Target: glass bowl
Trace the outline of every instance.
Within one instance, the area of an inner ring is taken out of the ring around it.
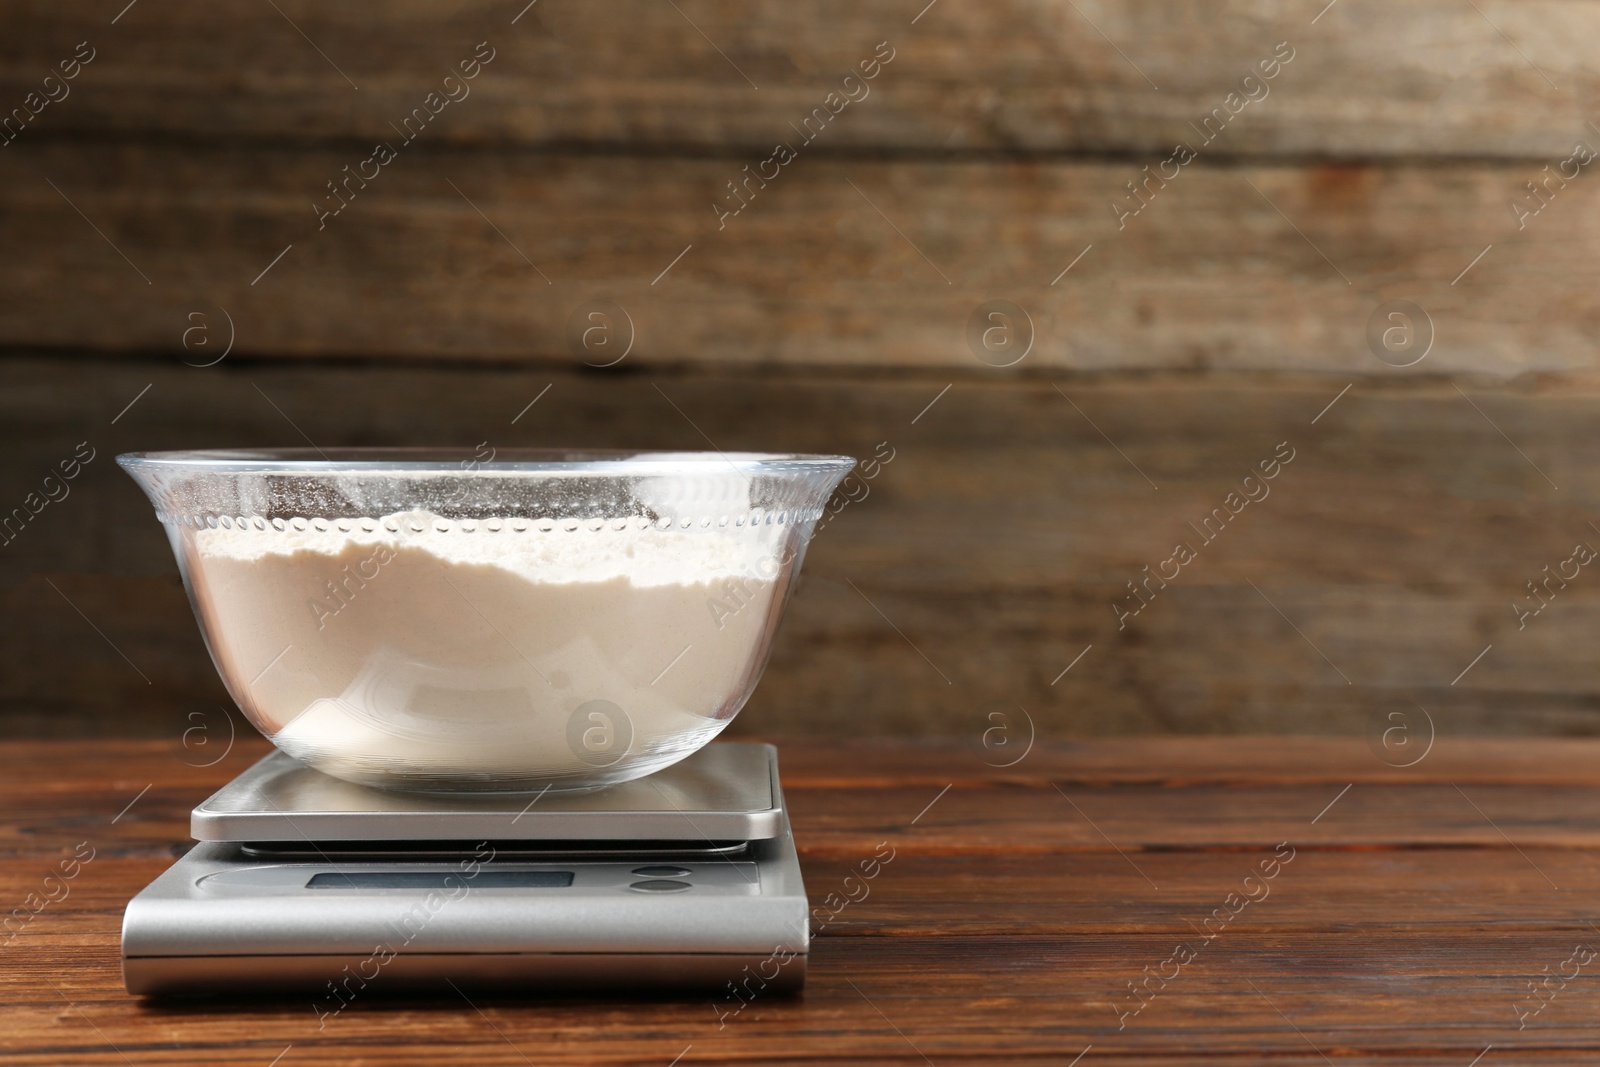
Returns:
[[[229,692],[249,720],[286,753],[323,772],[359,784],[423,791],[517,791],[594,788],[642,776],[682,759],[715,737],[743,706],[760,676],[786,600],[825,502],[856,461],[842,455],[501,451],[483,459],[433,450],[286,450],[131,453],[116,458],[147,494],[164,524],[208,648]]]

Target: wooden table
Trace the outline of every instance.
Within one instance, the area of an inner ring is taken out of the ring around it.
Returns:
[[[1442,1063],[1567,1063],[1600,1055],[1600,904],[1600,741],[1440,739],[1415,767],[1389,767],[1360,739],[1171,739],[1036,746],[1009,769],[989,768],[1006,749],[953,744],[781,742],[784,775],[811,899],[839,910],[815,932],[809,986],[800,998],[758,997],[736,1015],[702,996],[667,1002],[490,1000],[357,1001],[321,1029],[308,1003],[149,1007],[124,994],[117,963],[121,906],[186,847],[188,809],[264,750],[252,740],[207,769],[198,750],[146,742],[6,743],[0,751],[0,903],[20,907],[75,850],[94,857],[48,885],[55,896],[0,949],[0,1049],[9,1064],[467,1064],[928,1063]],[[894,857],[865,882],[844,882],[887,841]]]

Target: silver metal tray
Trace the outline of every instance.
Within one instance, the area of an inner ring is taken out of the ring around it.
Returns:
[[[190,832],[197,841],[232,842],[451,841],[675,841],[697,844],[774,839],[786,830],[787,821],[778,785],[776,748],[765,743],[713,742],[677,764],[640,779],[586,793],[480,794],[433,794],[390,792],[352,784],[317,772],[276,751],[256,763],[192,811]]]

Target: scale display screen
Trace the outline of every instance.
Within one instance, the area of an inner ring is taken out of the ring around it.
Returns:
[[[384,889],[453,890],[465,885],[471,888],[556,888],[572,886],[575,874],[570,871],[533,870],[513,871],[481,871],[471,877],[455,870],[436,871],[368,871],[324,872],[316,874],[305,884],[307,889]]]

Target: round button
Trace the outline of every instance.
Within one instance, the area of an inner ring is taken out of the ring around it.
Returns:
[[[630,888],[635,890],[649,892],[672,892],[690,889],[690,884],[685,882],[666,879],[650,879],[631,883]]]
[[[690,870],[679,867],[662,865],[660,866],[646,866],[633,869],[632,874],[649,878],[681,878],[691,874]]]

